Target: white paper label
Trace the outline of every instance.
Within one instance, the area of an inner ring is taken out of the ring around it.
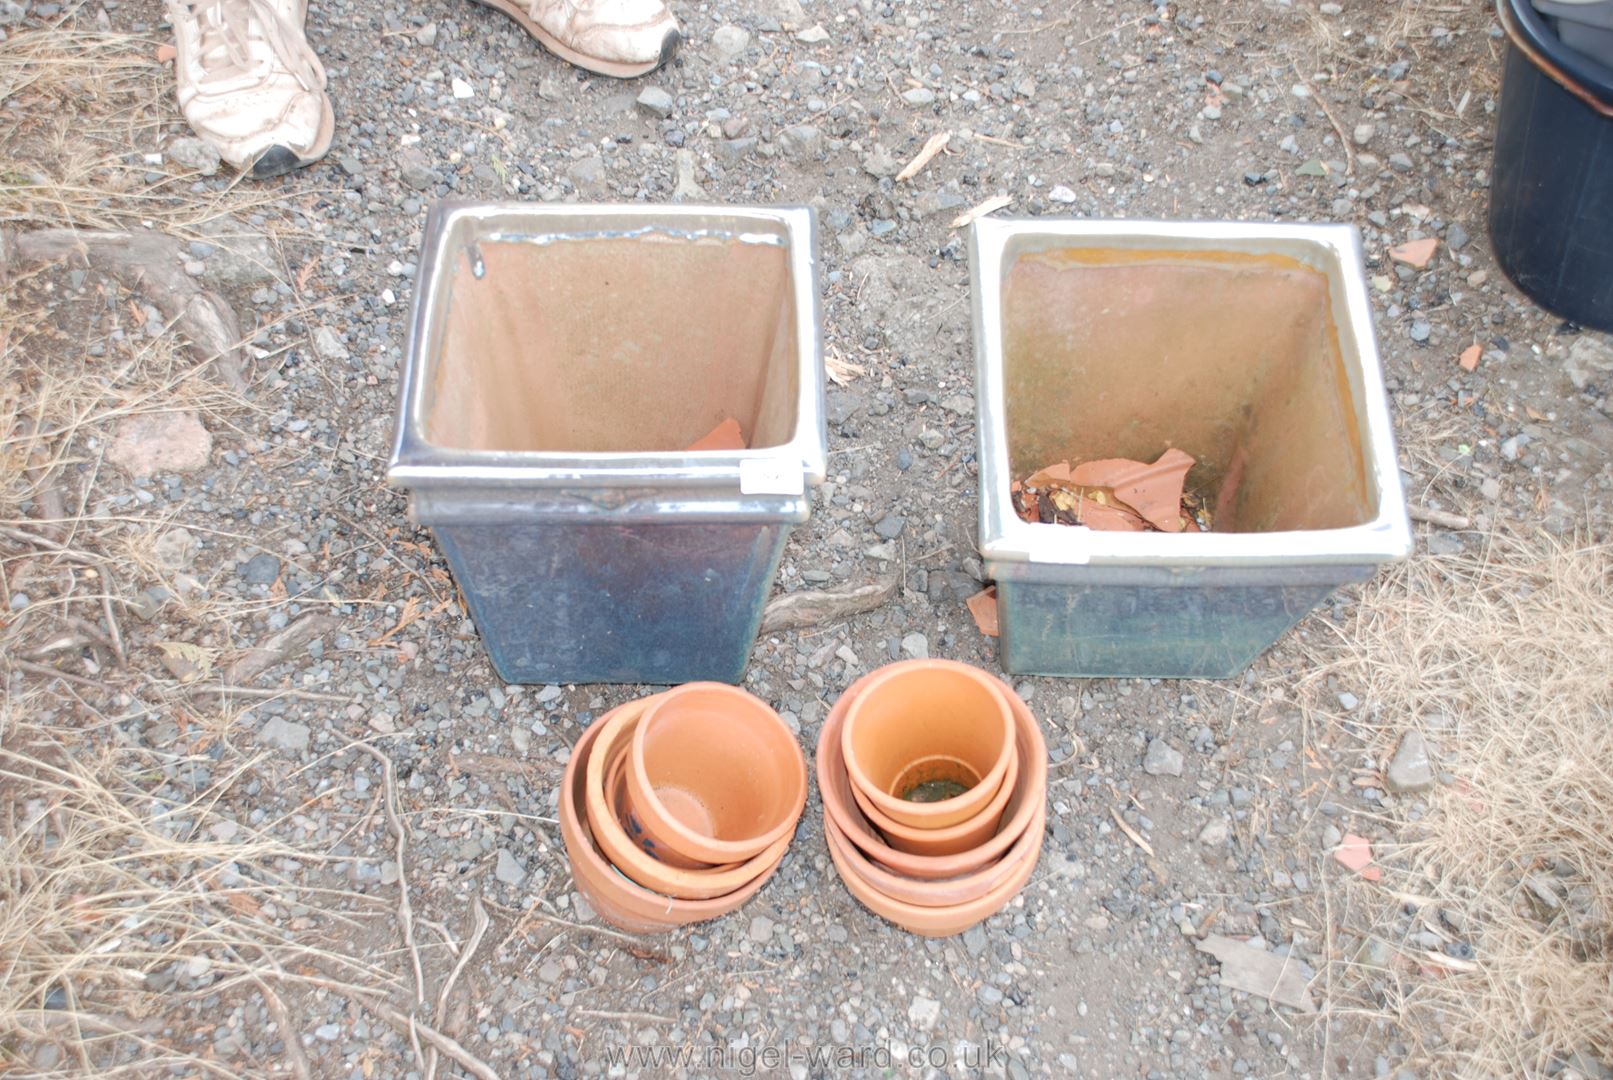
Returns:
[[[771,458],[747,458],[740,461],[740,488],[743,495],[801,495],[804,490],[804,473],[800,463]]]

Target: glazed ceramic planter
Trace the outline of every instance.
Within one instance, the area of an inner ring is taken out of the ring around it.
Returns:
[[[756,894],[777,869],[777,861],[743,888],[719,897],[701,900],[685,900],[668,897],[642,887],[616,870],[596,847],[584,813],[587,764],[595,741],[607,718],[602,717],[585,731],[574,747],[562,781],[559,815],[562,836],[575,886],[604,920],[621,929],[636,933],[655,933],[721,916],[735,910]]]
[[[969,264],[975,316],[980,552],[998,591],[999,658],[1008,673],[1064,676],[1234,677],[1340,584],[1362,580],[1410,551],[1411,536],[1367,292],[1359,234],[1353,226],[1221,222],[1093,221],[991,218],[973,223]],[[1211,532],[1127,533],[1022,521],[1013,505],[1013,486],[1049,464],[1119,458],[1152,461],[1170,447],[1196,459],[1186,485],[1216,507]]]
[[[691,683],[664,693],[644,711],[633,732],[626,769],[629,826],[642,829],[658,852],[674,851],[685,858],[715,865],[752,859],[794,831],[805,804],[807,781],[805,761],[795,736],[775,711],[746,691],[715,683]]]
[[[409,491],[412,519],[433,529],[499,675],[514,683],[613,682],[671,684],[697,679],[741,680],[788,534],[810,516],[811,492],[827,468],[815,223],[811,209],[670,205],[566,205],[529,203],[439,205],[426,220],[388,479]],[[712,445],[706,436],[727,421],[742,437]]]
[[[1013,716],[1000,682],[984,672],[965,664],[944,660],[914,660],[887,665],[872,673],[847,711],[840,738],[842,756],[853,786],[885,817],[916,830],[943,829],[972,820],[997,798],[1015,750]],[[909,801],[905,796],[916,787],[933,782],[950,782],[966,789],[960,795],[931,802]]]
[[[846,713],[873,675],[866,675],[846,690],[828,715],[820,733],[817,754],[817,780],[826,818],[831,816],[844,835],[868,857],[897,874],[923,881],[936,881],[969,874],[1000,859],[1027,830],[1036,814],[1045,806],[1047,769],[1046,746],[1037,721],[1017,694],[1006,694],[1014,717],[1020,776],[1004,820],[997,833],[978,848],[948,856],[923,856],[910,854],[892,847],[874,831],[856,804],[842,759],[840,734]]]
[[[937,856],[957,854],[979,847],[996,834],[1018,781],[1019,765],[1017,752],[1011,756],[1007,773],[992,800],[977,814],[961,822],[944,828],[918,829],[887,817],[855,784],[851,789],[854,800],[864,816],[892,847],[911,854]]]

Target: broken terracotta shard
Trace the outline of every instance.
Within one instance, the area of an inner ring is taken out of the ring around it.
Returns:
[[[1075,485],[1111,489],[1119,501],[1134,510],[1161,531],[1175,532],[1183,529],[1184,523],[1181,505],[1186,475],[1196,463],[1193,457],[1175,448],[1169,448],[1153,464],[1145,464],[1125,459],[1106,459],[1082,463],[1073,470],[1071,479]]]
[[[739,450],[748,448],[739,424],[734,418],[727,418],[704,436],[686,448],[690,451],[716,451]]]
[[[990,586],[969,597],[966,604],[982,636],[995,637],[999,636],[999,628],[996,586]]]

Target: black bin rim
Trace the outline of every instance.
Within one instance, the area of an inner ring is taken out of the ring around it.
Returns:
[[[1534,66],[1602,116],[1613,118],[1613,71],[1585,55],[1564,45],[1528,0],[1496,0],[1498,17],[1510,41]]]

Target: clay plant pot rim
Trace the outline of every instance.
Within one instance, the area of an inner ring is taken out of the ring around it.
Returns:
[[[805,759],[794,733],[767,703],[740,688],[719,682],[687,683],[660,694],[640,718],[628,751],[627,774],[631,801],[650,833],[662,838],[681,855],[716,865],[749,860],[775,844],[780,838],[793,833],[804,810],[808,783]],[[655,721],[655,710],[694,689],[732,698],[748,711],[754,711],[790,752],[796,789],[788,812],[769,830],[743,840],[723,840],[698,834],[671,815],[655,793],[645,763],[645,733]]]
[[[866,675],[847,688],[830,711],[820,731],[816,760],[819,791],[826,814],[833,814],[844,835],[872,859],[898,873],[926,880],[949,878],[970,872],[1001,856],[1027,828],[1040,803],[1045,807],[1047,765],[1045,744],[1038,722],[1023,701],[1010,691],[1006,694],[1015,716],[1016,730],[1026,743],[1019,753],[1021,771],[1018,788],[1026,793],[1010,820],[985,844],[973,851],[947,856],[915,856],[891,848],[874,833],[849,796],[849,785],[840,756],[840,725],[845,712],[866,681]],[[843,785],[847,796],[840,794]]]
[[[1007,905],[1030,878],[1037,863],[1037,859],[1026,859],[1005,879],[988,892],[968,902],[949,906],[929,907],[902,902],[882,893],[861,877],[847,861],[845,850],[853,847],[834,833],[825,831],[831,858],[849,892],[871,911],[905,930],[925,937],[943,937],[956,935],[981,922]]]
[[[992,821],[987,836],[994,835],[1017,784],[1019,769],[1017,750],[1010,762],[1002,784],[990,802],[971,818],[944,828],[920,829],[886,818],[860,788],[851,785],[851,794],[864,818],[888,840],[894,838],[913,846],[919,850],[942,850],[955,845],[973,832],[978,832],[985,821]]]
[[[736,909],[755,895],[777,870],[777,862],[742,889],[722,897],[705,900],[683,900],[667,897],[643,888],[615,870],[596,847],[586,820],[579,816],[575,795],[578,771],[584,770],[594,740],[605,721],[603,715],[578,738],[563,777],[559,810],[562,837],[575,884],[585,894],[601,916],[619,928],[636,933],[657,932],[722,916]]]
[[[614,836],[606,836],[609,822],[618,820],[610,801],[607,777],[611,765],[628,750],[633,729],[645,710],[661,695],[653,695],[620,706],[607,712],[602,719],[603,725],[593,744],[585,776],[585,816],[596,843],[605,851],[607,858],[621,870],[626,871],[613,846]],[[717,868],[673,849],[667,852],[669,858],[663,865],[682,870],[700,870]],[[635,874],[628,874],[641,884],[648,884]],[[638,844],[627,837],[626,842],[637,848]],[[640,849],[646,858],[654,859]]]
[[[1038,861],[1044,836],[1046,815],[1044,806],[1002,858],[978,870],[955,877],[935,880],[916,879],[892,871],[871,860],[847,838],[833,817],[825,815],[824,830],[842,842],[841,852],[847,865],[871,887],[892,899],[924,907],[946,907],[969,902],[988,893],[1014,872],[1021,860]]]
[[[588,791],[589,825],[595,842],[615,868],[640,885],[657,893],[683,900],[714,899],[742,888],[759,874],[782,859],[794,837],[792,831],[756,857],[746,862],[702,869],[685,869],[664,864],[647,853],[629,836],[615,811],[614,787],[624,782],[625,747],[621,745],[636,718],[617,730],[616,762],[607,761],[605,784],[602,792]],[[592,749],[592,756],[610,756],[602,737]],[[596,794],[603,797],[603,810],[595,812]]]
[[[851,702],[841,726],[841,755],[850,780],[886,817],[918,829],[947,827],[973,817],[991,800],[1003,784],[1010,758],[1016,753],[1012,709],[1007,699],[1008,691],[1000,682],[979,668],[956,661],[941,659],[917,659],[886,664],[864,677],[858,699]],[[954,797],[930,803],[911,802],[883,790],[869,778],[855,759],[852,746],[858,702],[877,690],[884,682],[924,670],[960,673],[985,686],[1000,708],[1006,734],[1003,747],[997,758],[975,786]]]

